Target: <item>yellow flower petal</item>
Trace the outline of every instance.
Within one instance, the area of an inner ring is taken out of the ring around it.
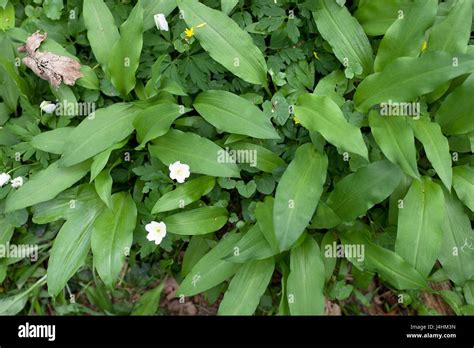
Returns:
[[[193,37],[194,35],[194,28],[186,28],[184,32],[186,37],[189,38]]]

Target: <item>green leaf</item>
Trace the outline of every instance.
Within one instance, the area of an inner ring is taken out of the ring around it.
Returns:
[[[47,168],[32,175],[30,179],[21,187],[7,197],[5,212],[9,212],[31,206],[43,202],[47,201],[55,197],[60,193],[70,187],[86,175],[89,170],[90,162],[85,162],[69,167],[64,168],[59,166],[57,160]]]
[[[175,234],[184,235],[198,235],[205,234],[217,231],[227,223],[227,209],[220,207],[202,207],[168,216],[163,219],[167,227],[167,231]]]
[[[196,0],[177,0],[177,4],[184,15],[184,19],[189,27],[194,28],[195,36],[199,41],[201,45],[209,54],[212,58],[236,75],[249,83],[258,84],[265,86],[267,85],[267,68],[265,60],[262,53],[255,45],[250,35],[239,27],[235,22],[222,12],[217,10],[212,9],[200,3]]]
[[[46,276],[41,277],[36,283],[26,290],[15,295],[10,296],[6,297],[0,298],[0,315],[9,316],[17,315],[20,311],[21,312],[27,303],[29,294],[34,290],[39,287],[43,286],[46,281]]]
[[[133,121],[139,109],[124,103],[117,103],[108,107],[97,110],[93,118],[85,118],[71,133],[63,148],[63,156],[60,161],[60,165],[66,167],[76,164],[92,157],[105,150],[124,139],[133,132]]]
[[[94,156],[93,159],[91,166],[91,171],[90,182],[92,182],[106,166],[111,154],[113,150],[119,149],[126,145],[128,141],[128,139],[127,138],[122,141],[113,145],[106,150]]]
[[[472,211],[474,211],[474,168],[468,165],[464,165],[462,166],[457,166],[453,168],[453,186],[459,199]]]
[[[222,240],[212,249],[194,266],[189,274],[185,278],[180,285],[180,287],[176,292],[177,295],[192,296],[210,289],[226,280],[236,273],[241,266],[240,264],[233,263],[221,259],[232,251],[235,245],[243,235],[231,233],[233,234],[226,234]]]
[[[96,60],[100,63],[104,71],[106,71],[106,66],[109,61],[109,57],[116,42],[120,40],[120,35],[116,26],[111,12],[103,0],[84,0],[83,7],[83,15],[84,21],[87,31],[87,36]]]
[[[381,1],[365,0],[360,0],[360,1],[354,15],[363,27],[367,35],[374,36],[383,35],[400,15],[406,13],[409,9],[413,2],[413,0],[385,0]]]
[[[290,259],[290,271],[287,282],[287,295],[289,307],[291,315],[320,315],[324,314],[325,300],[323,292],[325,281],[325,271],[321,253],[317,244],[313,238],[307,235],[303,242],[291,250]]]
[[[110,209],[112,209],[112,190],[113,180],[110,174],[110,170],[113,168],[111,168],[102,171],[95,179],[94,183],[95,189],[97,193],[100,198],[106,205]]]
[[[376,110],[369,113],[369,124],[373,135],[377,143],[387,158],[392,162],[400,166],[404,172],[414,178],[419,178],[417,164],[415,143],[413,129],[411,128],[407,118],[402,116],[382,116]]]
[[[258,225],[254,225],[245,234],[235,246],[231,253],[225,257],[225,260],[230,261],[236,263],[242,263],[253,260],[261,260],[266,259],[278,253],[278,252],[273,250],[265,239]]]
[[[149,145],[149,150],[152,156],[159,158],[166,166],[176,161],[180,161],[190,166],[191,173],[197,173],[219,177],[240,177],[239,169],[235,163],[224,163],[224,161],[220,161],[220,157],[226,152],[213,142],[196,134],[177,130],[171,130],[165,135],[160,137],[153,142],[154,145]]]
[[[221,6],[222,12],[223,12],[228,15],[238,3],[240,1],[238,0],[221,0]]]
[[[257,308],[261,297],[265,291],[272,277],[274,269],[274,260],[271,258],[266,260],[256,261],[251,261],[244,264],[237,272],[230,283],[228,288],[224,295],[223,299],[219,306],[218,315],[252,315]]]
[[[439,260],[451,280],[458,285],[463,285],[467,280],[474,279],[474,250],[469,246],[472,241],[472,230],[470,221],[465,209],[461,203],[456,197],[454,193],[450,193],[443,189],[445,202],[444,229],[442,246],[439,257]]]
[[[356,246],[359,245],[364,248],[364,260],[363,262],[364,270],[378,272],[381,278],[388,282],[397,289],[401,290],[412,289],[422,289],[428,286],[425,279],[407,262],[402,257],[390,250],[381,247],[373,242],[368,238],[367,233],[360,231],[352,231],[348,233],[341,234],[341,240],[344,245]],[[348,257],[351,262],[357,265],[356,260]]]
[[[358,21],[353,17],[345,6],[340,6],[333,0],[321,0],[319,4],[319,8],[313,13],[318,29],[322,36],[331,46],[337,59],[347,68],[351,68],[354,73],[358,69],[362,70],[354,75],[359,77],[363,77],[369,74],[373,71],[373,54],[371,46],[366,35]]]
[[[474,89],[474,74],[471,74],[466,80],[445,98],[435,116],[435,120],[441,127],[444,134],[451,135],[457,135],[466,134],[474,130],[474,99],[472,96]]]
[[[107,65],[107,72],[110,77],[111,83],[122,96],[128,95],[133,89],[136,83],[135,75],[140,61],[140,57],[143,43],[143,10],[139,0],[136,5],[132,10],[126,21],[120,26],[120,39],[112,46]]]
[[[158,286],[144,293],[140,299],[135,305],[131,314],[135,316],[150,316],[155,314],[158,310],[161,296],[165,283],[163,280]]]
[[[8,2],[5,8],[0,8],[0,30],[6,30],[11,28],[15,26],[15,9],[12,3]]]
[[[183,107],[179,105],[170,103],[159,103],[161,104],[154,105],[144,110],[137,115],[133,123],[134,127],[137,131],[137,139],[140,144],[138,149],[144,148],[146,142],[159,137],[167,133],[169,130],[172,124],[177,118],[191,110],[191,109]]]
[[[402,257],[423,276],[427,277],[430,273],[438,257],[441,246],[443,235],[443,223],[444,201],[442,190],[438,185],[426,177],[422,177],[421,180],[413,180],[410,188],[407,194],[403,200],[403,208],[399,209],[397,235],[395,246],[395,252]]]
[[[328,163],[327,156],[316,151],[311,143],[306,143],[297,149],[294,158],[282,176],[276,190],[273,212],[273,219],[276,237],[280,251],[288,250],[303,233],[315,211],[323,189],[323,185],[326,179],[326,174]]]
[[[64,288],[68,281],[84,263],[89,252],[92,230],[92,226],[96,218],[102,211],[103,205],[96,195],[94,202],[81,209],[76,209],[68,218],[59,231],[54,241],[48,264],[47,275],[48,292],[54,297]]]
[[[400,181],[403,175],[399,168],[386,160],[371,163],[368,165],[345,177],[336,183],[334,190],[328,195],[327,204],[343,221],[349,222],[366,213],[370,208],[386,199],[395,189]]]
[[[64,145],[66,141],[69,137],[74,127],[63,127],[61,128],[57,128],[50,131],[43,132],[33,137],[30,142],[31,146],[39,150],[55,154],[62,154]]]
[[[198,236],[192,236],[187,246],[183,260],[181,270],[181,275],[186,276],[196,264],[210,249],[209,244],[209,240],[202,236],[196,235]]]
[[[155,214],[160,212],[164,212],[180,208],[183,208],[187,205],[198,200],[203,196],[208,194],[215,187],[215,178],[207,176],[203,176],[187,182],[181,185],[177,186],[175,190],[166,193],[161,197],[157,201],[152,209],[151,213]]]
[[[449,144],[447,138],[442,134],[440,126],[438,124],[425,119],[421,119],[419,120],[413,120],[410,124],[413,128],[415,137],[422,143],[427,157],[440,178],[448,190],[451,188],[452,180],[451,155],[449,151]]]
[[[271,196],[266,196],[264,202],[257,202],[255,210],[255,216],[260,230],[266,240],[269,244],[272,249],[275,253],[279,251],[277,239],[275,234],[275,230],[273,222],[273,216],[274,198]]]
[[[224,131],[231,133],[246,135],[256,138],[267,139],[278,139],[279,137],[270,120],[261,110],[250,101],[227,91],[209,90],[199,94],[195,100],[193,105],[202,117],[218,129]]]
[[[454,78],[474,70],[474,58],[468,55],[459,54],[454,59],[452,55],[446,52],[435,51],[425,53],[420,58],[406,57],[398,58],[386,66],[382,72],[373,74],[364,79],[357,88],[354,97],[354,102],[358,111],[366,112],[374,105],[391,100],[393,102],[409,102],[422,95],[431,92],[444,83]]]
[[[175,0],[141,0],[142,5],[144,14],[143,23],[144,29],[145,31],[155,26],[154,15],[158,13],[163,13],[166,17],[175,9],[177,5]]]
[[[333,100],[329,97],[323,96],[319,96],[307,93],[299,97],[297,105],[295,107],[295,114],[302,125],[310,131],[320,133],[327,141],[336,146],[341,148],[346,151],[357,154],[368,160],[368,155],[367,148],[363,140],[360,130],[347,122],[341,110]]]
[[[402,57],[416,57],[420,54],[425,35],[425,31],[432,25],[436,17],[438,2],[437,0],[415,0],[406,13],[399,17],[389,28],[385,34],[379,46],[376,58],[375,57],[374,68],[375,72],[379,72],[383,70],[385,66],[397,58]]]
[[[268,173],[272,173],[276,168],[280,167],[284,167],[286,164],[278,155],[262,146],[246,142],[240,141],[238,142],[234,142],[229,145],[230,148],[237,151],[236,155],[239,159],[238,151],[244,150],[242,158],[243,157],[252,157],[248,159],[256,160],[254,161],[256,162],[248,161],[251,167],[255,164],[255,167],[260,170]],[[251,156],[252,153],[257,155],[255,156]]]
[[[430,31],[427,47],[427,51],[443,51],[453,53],[466,53],[468,44],[471,36],[472,12],[472,0],[458,0],[455,2],[451,2],[454,4],[446,17],[441,21],[432,27]]]
[[[64,7],[63,0],[45,0],[43,3],[43,8],[44,12],[49,19],[54,20],[59,20],[61,16],[61,13]]]
[[[129,193],[123,192],[119,192],[112,195],[112,209],[105,209],[96,219],[93,225],[91,240],[91,244],[93,255],[94,265],[100,277],[108,287],[112,288],[118,277],[133,241],[133,232],[136,226],[137,210],[135,203]]]

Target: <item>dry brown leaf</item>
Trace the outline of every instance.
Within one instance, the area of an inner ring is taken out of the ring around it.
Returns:
[[[29,67],[36,75],[45,80],[48,81],[56,88],[58,88],[62,81],[67,85],[73,86],[77,79],[81,78],[83,75],[80,71],[81,65],[79,62],[71,58],[54,54],[49,52],[40,52],[38,49],[43,41],[47,38],[47,33],[41,34],[38,31],[28,37],[25,45],[20,46],[18,49],[19,52],[26,52],[27,55],[22,59],[23,64]]]

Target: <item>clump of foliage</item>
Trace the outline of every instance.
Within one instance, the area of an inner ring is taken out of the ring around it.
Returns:
[[[175,308],[187,308],[187,314],[198,296],[219,314],[320,315],[336,307],[345,314],[367,313],[382,293],[391,293],[396,300],[383,302],[382,313],[435,314],[423,298],[440,295],[455,314],[474,314],[474,236],[471,226],[474,207],[474,91],[473,0],[361,0],[347,3],[343,0],[122,0],[0,0],[0,253],[0,314],[163,314],[171,311],[162,304],[176,296]],[[47,33],[47,37],[27,61],[21,48],[33,33]],[[58,56],[81,69],[68,81],[67,75],[57,75],[52,61]]]

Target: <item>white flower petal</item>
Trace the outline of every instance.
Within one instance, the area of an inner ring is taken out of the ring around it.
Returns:
[[[156,27],[160,30],[169,31],[169,28],[168,23],[164,14],[163,13],[159,13],[154,15],[154,19]]]
[[[11,176],[9,174],[5,173],[1,173],[0,176],[0,187],[2,187],[6,184],[10,182],[11,178]]]
[[[11,186],[14,188],[18,188],[22,186],[23,184],[23,179],[20,175],[20,177],[17,177],[12,180],[11,181]]]

